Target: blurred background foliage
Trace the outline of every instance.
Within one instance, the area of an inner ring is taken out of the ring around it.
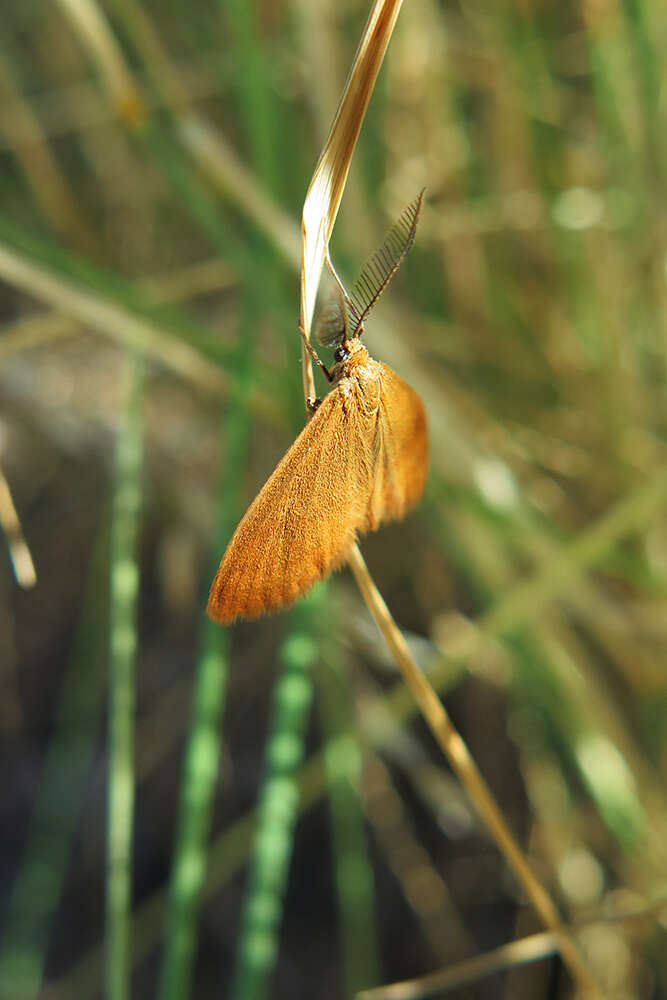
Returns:
[[[6,0],[0,13],[0,310],[0,512],[8,544],[0,546],[0,723],[5,762],[2,803],[0,996],[94,998],[102,993],[107,772],[131,766],[137,786],[133,833],[128,800],[113,811],[132,842],[132,926],[107,885],[107,927],[131,943],[134,996],[223,996],[330,997],[450,965],[541,928],[412,707],[348,573],[343,572],[289,613],[224,631],[205,623],[203,609],[211,575],[238,518],[302,424],[297,271],[301,204],[368,10],[362,3],[295,0],[289,4],[170,0]],[[667,847],[667,643],[666,94],[667,14],[661,0],[406,0],[366,121],[334,237],[333,256],[348,281],[422,185],[428,191],[416,245],[367,326],[367,346],[421,392],[429,415],[432,464],[427,496],[413,515],[362,541],[370,569],[420,663],[436,684],[511,824],[568,921],[581,921],[578,942],[607,997],[667,997],[667,944],[663,917]],[[459,986],[455,997],[566,997],[573,989],[557,958]],[[129,996],[117,962],[106,971],[108,996]],[[36,570],[37,584],[12,514],[11,495]],[[134,749],[126,726],[136,699]]]

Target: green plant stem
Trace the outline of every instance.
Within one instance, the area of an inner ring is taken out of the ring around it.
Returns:
[[[139,575],[136,553],[141,493],[143,364],[136,357],[128,356],[129,386],[126,411],[117,442],[111,533],[110,654],[110,726],[107,849],[106,951],[105,993],[108,1000],[127,1000],[130,995],[131,960],[130,955],[132,843],[134,792],[134,671],[137,637],[135,617]]]
[[[191,723],[182,782],[179,821],[170,884],[165,935],[165,948],[158,992],[159,1000],[177,1000],[188,997],[196,938],[196,924],[206,866],[206,851],[220,750],[221,720],[225,699],[228,671],[229,633],[207,618],[204,624],[202,651],[197,665]],[[255,306],[249,306],[241,327],[226,426],[224,457],[219,493],[219,520],[216,551],[223,552],[237,518],[241,479],[250,427],[250,415],[247,404],[254,373],[254,350],[257,319]]]
[[[658,471],[655,475],[623,497],[593,524],[547,560],[529,580],[516,586],[478,621],[478,629],[466,631],[441,659],[437,660],[429,674],[434,687],[442,694],[465,663],[480,647],[485,638],[510,635],[530,627],[548,602],[557,598],[564,588],[571,587],[586,570],[595,566],[608,551],[623,538],[644,527],[648,519],[667,503],[667,473]],[[247,858],[247,844],[253,829],[254,816],[249,813],[222,834],[212,846],[209,858],[209,878],[205,891],[212,893],[237,872]],[[159,893],[140,907],[136,916],[135,933],[138,951],[143,955],[148,953],[159,932],[163,895]],[[326,786],[322,754],[315,754],[299,771],[297,778],[301,794],[300,807],[305,809],[320,799]],[[90,996],[95,987],[99,957],[93,951],[63,982],[63,995]],[[416,706],[410,691],[401,680],[385,695],[383,709],[394,717],[398,726],[415,716]]]
[[[336,874],[336,880],[342,937],[345,995],[352,998],[359,991],[381,981],[374,896],[374,881],[366,846],[364,816],[361,800],[362,751],[357,733],[349,729],[349,721],[354,715],[353,699],[341,664],[329,657],[331,662],[321,664],[316,674],[319,711],[325,736],[324,763],[326,770]]]
[[[204,643],[197,670],[192,719],[182,783],[179,823],[170,882],[165,935],[165,946],[158,993],[160,1000],[172,1000],[188,996],[196,938],[196,924],[206,866],[206,847],[220,751],[220,724],[226,689],[228,669],[228,636],[211,622],[204,625]]]
[[[235,1000],[258,1000],[269,995],[270,979],[277,957],[278,933],[296,820],[299,810],[299,795],[294,774],[303,757],[304,730],[312,695],[312,683],[308,673],[316,660],[318,647],[314,635],[317,611],[322,601],[323,589],[319,588],[301,601],[290,615],[290,631],[282,646],[279,657],[280,674],[275,687],[270,730],[266,745],[265,769],[257,815],[257,826],[253,843],[236,964],[230,996]]]
[[[103,529],[93,555],[86,588],[86,602],[79,620],[58,704],[54,730],[49,747],[20,865],[5,918],[6,929],[0,952],[0,996],[20,1000],[31,1000],[40,993],[49,941],[49,931],[63,888],[73,838],[80,815],[86,780],[92,761],[98,725],[104,704],[104,679],[100,666],[106,661],[103,644],[108,559],[108,540]]]

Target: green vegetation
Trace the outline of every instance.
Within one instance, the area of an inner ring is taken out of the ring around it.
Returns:
[[[347,571],[285,614],[224,630],[204,619],[207,587],[234,525],[304,421],[298,327],[299,212],[367,11],[199,0],[191,6],[153,1],[9,3],[0,12],[0,188],[4,210],[0,226],[0,525],[0,657],[3,690],[0,732],[11,763],[5,774],[0,996],[89,998],[330,997],[448,968],[542,929],[422,724]],[[348,281],[423,185],[425,204],[414,248],[366,326],[367,346],[420,391],[430,419],[431,470],[426,498],[408,519],[361,540],[369,568],[419,664],[436,686],[532,864],[559,907],[605,997],[667,996],[667,781],[667,358],[667,232],[665,227],[667,20],[658,0],[574,3],[405,3],[363,128],[333,240],[333,258]],[[547,941],[540,961],[496,974],[496,995],[572,996],[572,984]],[[36,566],[37,585],[22,589],[22,538]]]

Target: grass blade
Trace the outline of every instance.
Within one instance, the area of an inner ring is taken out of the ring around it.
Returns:
[[[88,599],[79,621],[68,666],[63,680],[54,731],[46,758],[20,864],[5,919],[5,931],[0,952],[0,995],[18,1000],[32,1000],[41,990],[52,924],[63,888],[74,835],[81,811],[86,779],[92,763],[98,724],[101,720],[104,698],[104,677],[102,669],[105,658],[103,625],[107,608],[108,543],[106,533],[102,530],[87,579]]]
[[[110,657],[110,735],[107,845],[106,956],[105,992],[108,1000],[128,1000],[130,993],[131,960],[130,952],[132,851],[134,795],[134,670],[137,645],[136,610],[139,576],[136,553],[141,498],[143,366],[135,357],[129,357],[127,407],[117,444],[111,530]]]
[[[196,923],[206,865],[206,848],[220,752],[221,719],[225,698],[228,666],[229,632],[206,618],[204,625],[202,652],[197,666],[192,716],[182,783],[179,821],[170,884],[164,954],[158,993],[160,1000],[176,1000],[188,996],[196,938]],[[251,305],[239,335],[239,346],[226,427],[225,457],[219,493],[219,522],[217,551],[223,551],[234,525],[239,505],[240,473],[244,463],[250,426],[250,415],[247,402],[254,375],[255,309]]]
[[[317,625],[317,613],[322,604],[324,593],[319,587],[299,604],[290,615],[290,631],[282,646],[279,657],[280,673],[274,692],[272,715],[264,762],[265,772],[262,784],[239,942],[236,966],[230,996],[235,1000],[258,1000],[269,995],[271,974],[277,957],[278,934],[299,798],[294,774],[302,759],[304,731],[312,695],[312,684],[309,673],[317,657],[317,644],[314,635]]]
[[[374,878],[367,851],[364,817],[361,801],[362,751],[358,735],[349,729],[349,721],[354,715],[353,697],[339,662],[322,663],[316,673],[318,706],[325,738],[324,760],[327,778],[332,839],[335,858],[336,881],[342,940],[345,995],[352,998],[361,988],[368,988],[381,980],[374,899]]]

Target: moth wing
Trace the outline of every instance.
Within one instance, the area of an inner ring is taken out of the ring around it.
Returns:
[[[335,343],[340,343],[346,335],[346,305],[340,288],[334,279],[329,269],[325,268],[322,273],[316,301],[312,325],[313,337],[319,343],[326,346],[331,346]]]
[[[369,527],[374,528],[382,521],[400,519],[421,497],[424,490],[428,466],[428,445],[426,415],[423,404],[418,394],[387,365],[381,364],[381,381],[382,387],[377,435],[375,481],[369,508]]]
[[[239,616],[250,618],[284,607],[343,562],[359,530],[365,528],[374,470],[374,424],[365,417],[363,410],[339,384],[324,400],[315,414],[291,446],[241,520],[224,554],[210,591],[207,610],[213,619],[223,624],[229,623]]]

